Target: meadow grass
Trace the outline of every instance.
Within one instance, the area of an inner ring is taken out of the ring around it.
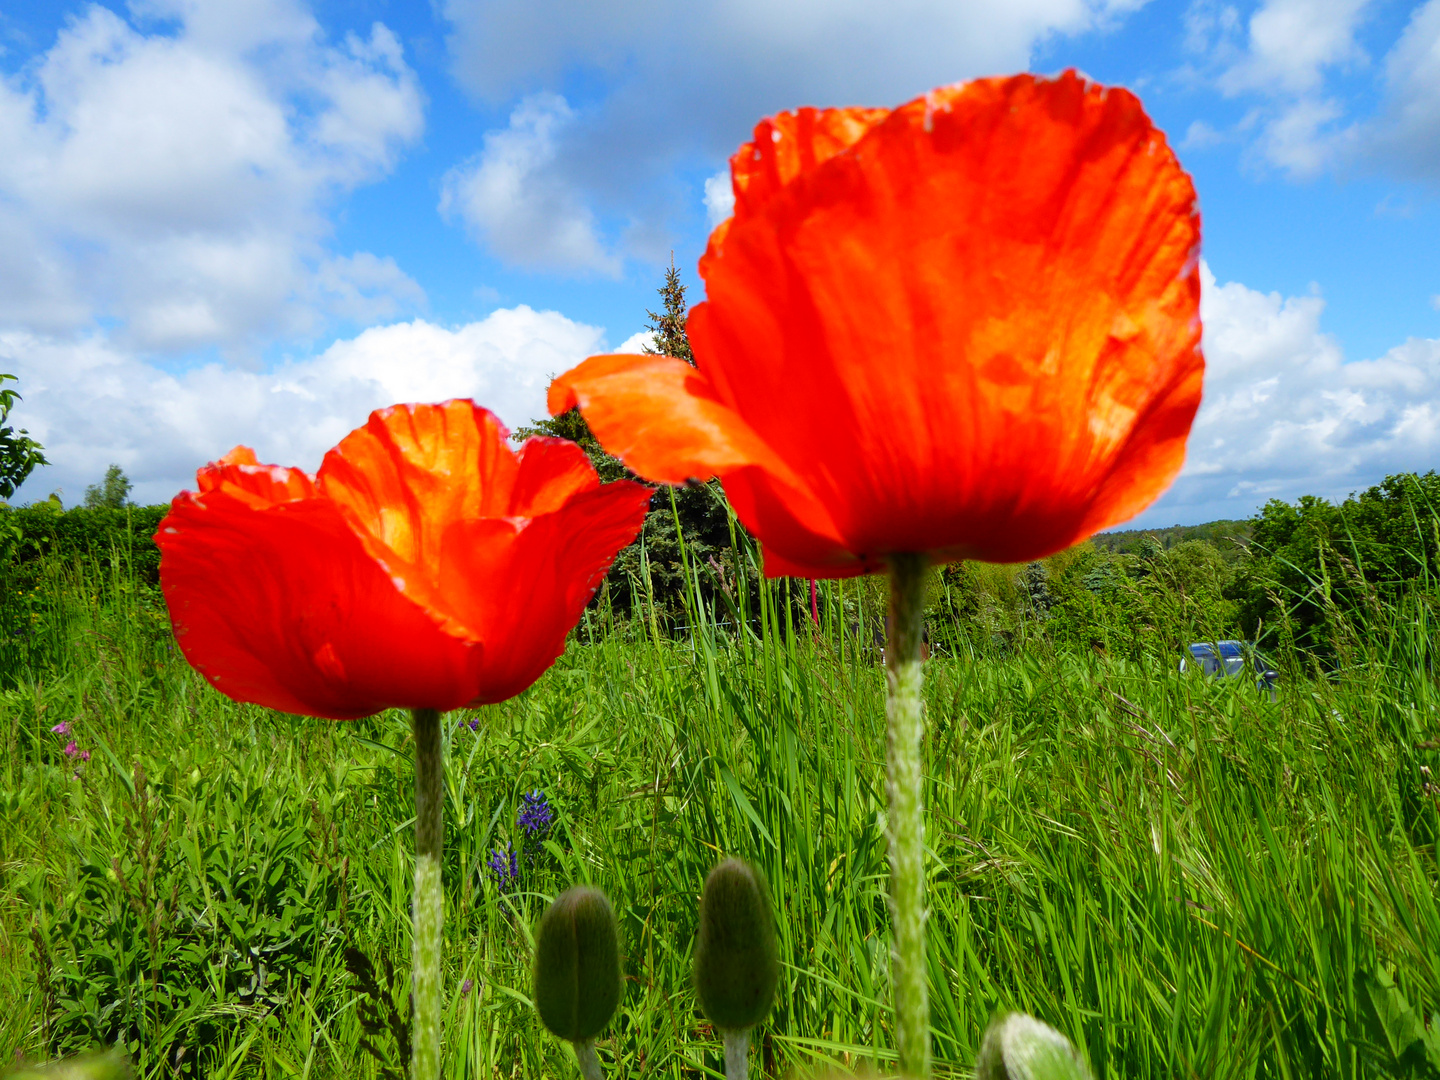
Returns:
[[[1430,598],[1348,614],[1337,667],[1324,671],[1286,648],[1275,702],[1244,681],[1181,676],[1163,651],[1138,661],[1054,650],[1037,637],[993,656],[956,645],[926,665],[930,985],[937,1074],[967,1076],[985,1026],[998,1009],[1025,1009],[1071,1037],[1101,1078],[1430,1076],[1440,1065],[1440,909],[1435,898],[1437,686],[1428,665]],[[49,566],[30,596],[7,592],[13,666],[0,700],[0,1052],[36,1060],[110,1041],[126,1046],[143,1077],[403,1076],[414,808],[408,718],[398,712],[348,724],[302,719],[230,702],[204,684],[176,653],[158,597],[114,561],[106,574],[80,561]],[[783,976],[774,1012],[754,1034],[752,1067],[768,1076],[832,1066],[883,1073],[892,1059],[883,785],[884,681],[871,638],[879,592],[869,583],[823,584],[826,611],[856,612],[813,629],[768,585],[757,609],[716,614],[697,604],[678,635],[643,617],[622,625],[591,613],[553,669],[520,698],[446,719],[446,1076],[574,1077],[572,1052],[542,1029],[529,1004],[532,929],[549,899],[574,882],[603,887],[620,917],[626,991],[598,1052],[609,1076],[721,1076],[721,1043],[697,1010],[689,976],[701,881],[719,857],[737,853],[765,871],[778,909]],[[557,811],[543,844],[516,831],[521,794],[538,788]],[[485,866],[507,842],[518,852],[519,884],[502,892]],[[62,753],[69,738],[92,755],[87,763]]]

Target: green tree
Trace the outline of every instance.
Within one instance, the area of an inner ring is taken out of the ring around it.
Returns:
[[[676,357],[694,366],[695,362],[686,331],[688,309],[685,299],[686,287],[681,281],[674,265],[673,254],[671,264],[666,272],[664,284],[658,290],[662,299],[662,311],[658,313],[647,310],[647,315],[651,321],[646,325],[652,332],[655,346],[645,346],[645,353]]]
[[[84,506],[88,509],[97,509],[102,508],[119,509],[128,505],[128,496],[133,487],[120,465],[110,464],[101,483],[88,486],[84,496]]]
[[[41,445],[29,437],[26,429],[15,430],[5,423],[15,402],[21,398],[16,390],[2,387],[5,381],[17,381],[16,376],[0,373],[0,500],[9,499],[36,467],[49,464],[43,454]]]
[[[628,613],[637,607],[645,590],[652,592],[657,607],[671,620],[683,620],[686,583],[675,521],[678,515],[687,558],[721,579],[724,553],[730,548],[730,525],[720,484],[715,480],[656,492],[638,541],[619,553],[607,578],[610,604],[617,612]],[[685,329],[687,315],[686,290],[672,262],[658,291],[662,301],[662,312],[646,311],[655,346],[645,348],[648,354],[674,356],[693,365],[694,361]],[[618,459],[605,452],[576,408],[558,416],[538,420],[515,431],[516,437],[546,436],[570,439],[583,449],[604,482],[634,476]],[[640,554],[642,544],[646,554],[643,566]],[[636,583],[641,591],[638,595],[632,587]]]

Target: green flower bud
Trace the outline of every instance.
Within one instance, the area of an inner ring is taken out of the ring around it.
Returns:
[[[694,969],[696,990],[704,1013],[720,1030],[744,1030],[762,1020],[771,1007],[779,975],[778,951],[773,911],[764,878],[749,865],[732,857],[715,866],[707,877],[702,895]]]
[[[976,1080],[1090,1080],[1090,1074],[1083,1061],[1066,1037],[1047,1025],[1025,1014],[1014,1013],[993,1019],[984,1037],[977,1062]]]
[[[537,930],[534,978],[534,1000],[542,1021],[556,1036],[575,1042],[593,1039],[604,1029],[620,1001],[621,981],[616,920],[608,901],[602,891],[579,885],[559,895],[542,916]]]

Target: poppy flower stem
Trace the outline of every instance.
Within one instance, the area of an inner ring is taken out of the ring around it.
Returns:
[[[748,1056],[750,1028],[723,1031],[723,1040],[726,1080],[748,1080]]]
[[[925,884],[922,804],[923,790],[923,758],[922,631],[927,561],[922,554],[894,554],[889,562],[891,636],[886,649],[887,683],[887,769],[889,850],[893,928],[892,978],[895,1001],[895,1040],[900,1075],[915,1080],[930,1076],[930,1049],[925,938]]]
[[[594,1039],[577,1040],[573,1044],[582,1077],[586,1080],[604,1080],[604,1073],[596,1051]]]
[[[444,910],[441,877],[443,837],[440,713],[433,709],[416,708],[411,714],[415,744],[416,854],[413,914],[412,989],[412,1080],[440,1080],[440,1059],[441,1037],[441,948]]]

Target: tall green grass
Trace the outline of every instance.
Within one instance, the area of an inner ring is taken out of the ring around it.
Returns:
[[[1426,1077],[1440,1065],[1440,908],[1435,900],[1438,779],[1432,595],[1423,589],[1396,604],[1337,613],[1348,629],[1338,668],[1322,671],[1281,642],[1283,681],[1273,704],[1247,683],[1181,676],[1164,650],[1133,659],[1056,650],[1038,635],[998,654],[944,646],[943,626],[927,672],[931,994],[938,1073],[965,1076],[994,1011],[1022,1008],[1067,1033],[1103,1077]],[[342,725],[233,704],[208,688],[175,652],[155,594],[122,572],[71,562],[50,566],[25,595],[5,592],[5,626],[24,621],[23,656],[0,700],[0,1053],[39,1059],[109,1041],[125,1045],[143,1076],[399,1076],[403,1061],[389,1019],[405,1019],[413,791],[406,716],[396,713]],[[891,1059],[883,795],[883,676],[872,647],[880,594],[872,582],[822,583],[822,626],[811,626],[785,585],[754,586],[755,560],[743,547],[714,609],[693,601],[683,633],[643,614],[621,625],[601,611],[587,615],[567,653],[534,688],[512,702],[450,717],[447,732],[447,1076],[574,1076],[571,1052],[543,1031],[528,1004],[531,931],[549,898],[575,881],[605,888],[621,921],[627,991],[599,1055],[612,1076],[720,1076],[720,1041],[697,1012],[688,973],[703,874],[722,854],[740,854],[765,870],[779,911],[783,971],[776,1009],[755,1035],[757,1069],[770,1076],[825,1065],[883,1072]],[[504,893],[484,869],[496,846],[524,847],[514,822],[522,793],[541,788],[558,811],[555,830]],[[376,997],[358,994],[352,968],[370,966]],[[83,764],[61,752],[68,737],[92,754]],[[705,567],[685,566],[699,597]]]

